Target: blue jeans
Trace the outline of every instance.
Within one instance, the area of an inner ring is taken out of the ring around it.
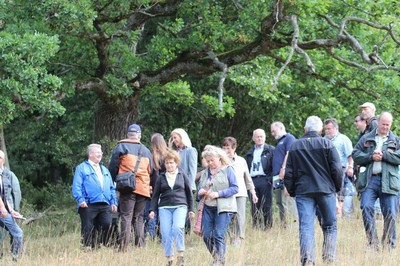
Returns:
[[[202,225],[203,239],[209,252],[211,253],[216,261],[224,262],[225,260],[226,247],[225,238],[226,233],[233,214],[232,213],[224,212],[218,214],[217,207],[212,207],[204,205],[202,220]]]
[[[296,195],[296,200],[299,218],[300,244],[300,250],[301,260],[303,264],[309,261],[315,262],[315,241],[314,224],[316,212],[318,207],[321,218],[321,226],[324,238],[323,243],[322,257],[325,262],[330,262],[335,260],[336,252],[337,233],[336,206],[336,194],[334,193],[329,194],[313,193],[314,194],[300,195]]]
[[[21,228],[19,226],[16,221],[11,215],[10,213],[7,213],[7,216],[4,218],[0,217],[0,227],[2,227],[6,229],[9,233],[12,240],[11,250],[12,250],[13,257],[17,258],[20,253],[21,253],[23,246],[23,232]]]
[[[379,248],[379,243],[375,221],[375,201],[379,198],[381,210],[384,220],[384,226],[382,240],[383,245],[390,248],[396,248],[396,207],[397,195],[391,194],[383,193],[381,187],[381,177],[373,175],[369,181],[367,188],[362,192],[360,206],[362,211],[364,226],[366,232],[369,245],[374,248]]]
[[[144,217],[145,225],[145,234],[149,234],[152,240],[154,240],[157,235],[158,227],[158,211],[157,209],[154,213],[154,218],[152,219],[149,218],[148,215],[151,203],[151,198],[147,199],[146,198],[145,211]]]
[[[159,211],[160,226],[162,238],[162,242],[164,250],[165,256],[169,257],[174,255],[174,243],[175,241],[177,251],[180,252],[185,250],[185,239],[184,232],[186,219],[188,212],[187,206],[178,206],[180,207],[168,208],[159,208],[158,213]]]

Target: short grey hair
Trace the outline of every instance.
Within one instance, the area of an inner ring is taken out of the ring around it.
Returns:
[[[284,125],[283,123],[279,121],[276,121],[272,123],[271,126],[271,127],[275,127],[279,128],[283,130],[286,130]]]
[[[90,144],[89,146],[88,144],[87,150],[87,154],[88,156],[91,151],[92,153],[94,149],[99,148],[101,151],[101,145],[99,144]]]
[[[137,132],[128,132],[127,134],[128,138],[132,139],[136,139],[139,140],[141,136],[141,133]]]
[[[322,131],[323,127],[323,124],[321,119],[317,116],[311,116],[307,118],[304,129],[308,132],[312,131],[316,131],[318,132]]]

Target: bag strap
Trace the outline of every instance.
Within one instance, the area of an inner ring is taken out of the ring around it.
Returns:
[[[139,143],[140,147],[139,145],[138,156],[138,158],[136,162],[135,168],[134,169],[134,173],[137,173],[138,167],[140,163],[141,157],[142,157],[141,152],[142,144]]]

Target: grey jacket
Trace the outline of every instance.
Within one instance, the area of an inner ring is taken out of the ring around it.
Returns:
[[[8,186],[6,192],[6,198],[12,208],[16,211],[20,211],[20,205],[22,197],[21,193],[20,184],[18,179],[14,173],[7,168],[5,167],[2,169],[0,169],[0,173],[2,176],[2,178],[7,178],[8,180],[7,184],[6,185]]]

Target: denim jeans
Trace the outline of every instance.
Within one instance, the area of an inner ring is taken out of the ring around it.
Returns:
[[[384,193],[381,190],[381,177],[373,175],[369,181],[367,188],[362,192],[360,205],[362,212],[363,220],[368,242],[371,247],[378,249],[379,247],[379,243],[375,221],[375,210],[374,206],[377,199],[379,198],[381,210],[384,220],[384,226],[382,239],[382,243],[385,247],[394,248],[396,247],[396,207],[397,195]]]
[[[344,196],[343,199],[343,215],[347,217],[348,218],[353,218],[353,196]]]
[[[180,207],[168,208],[159,208],[160,229],[161,229],[162,240],[165,256],[169,257],[174,255],[174,243],[175,241],[177,251],[180,252],[185,250],[185,231],[184,233],[186,219],[188,212],[187,206],[178,206]]]
[[[148,234],[152,240],[154,240],[158,233],[158,220],[159,222],[158,215],[158,211],[157,209],[154,213],[154,218],[152,219],[151,220],[148,216],[150,207],[151,199],[149,198],[150,199],[146,199],[145,210],[144,215],[145,229],[145,234],[146,236],[148,232]]]
[[[134,225],[135,237],[135,246],[144,247],[145,243],[144,238],[144,213],[146,197],[135,193],[128,194],[121,194],[119,199],[120,215],[121,221],[120,246],[121,251],[126,251],[131,238],[131,232],[132,224]]]
[[[204,205],[202,221],[202,225],[203,239],[209,252],[211,253],[216,261],[223,262],[225,261],[226,245],[225,240],[225,236],[233,214],[232,213],[224,212],[218,214],[217,207],[212,207]]]
[[[0,227],[2,227],[6,229],[9,233],[11,238],[12,238],[12,243],[11,247],[12,253],[14,258],[17,258],[22,251],[23,247],[23,232],[21,228],[19,226],[16,221],[11,215],[10,213],[7,213],[7,216],[4,218],[0,217]]]
[[[335,260],[336,253],[337,231],[336,208],[336,193],[327,194],[317,193],[311,193],[313,194],[301,195],[297,195],[296,200],[299,217],[300,245],[300,254],[302,263],[304,264],[308,262],[315,262],[315,241],[314,224],[317,208],[320,214],[321,221],[320,222],[324,237],[323,242],[322,257],[325,262],[331,262]]]

